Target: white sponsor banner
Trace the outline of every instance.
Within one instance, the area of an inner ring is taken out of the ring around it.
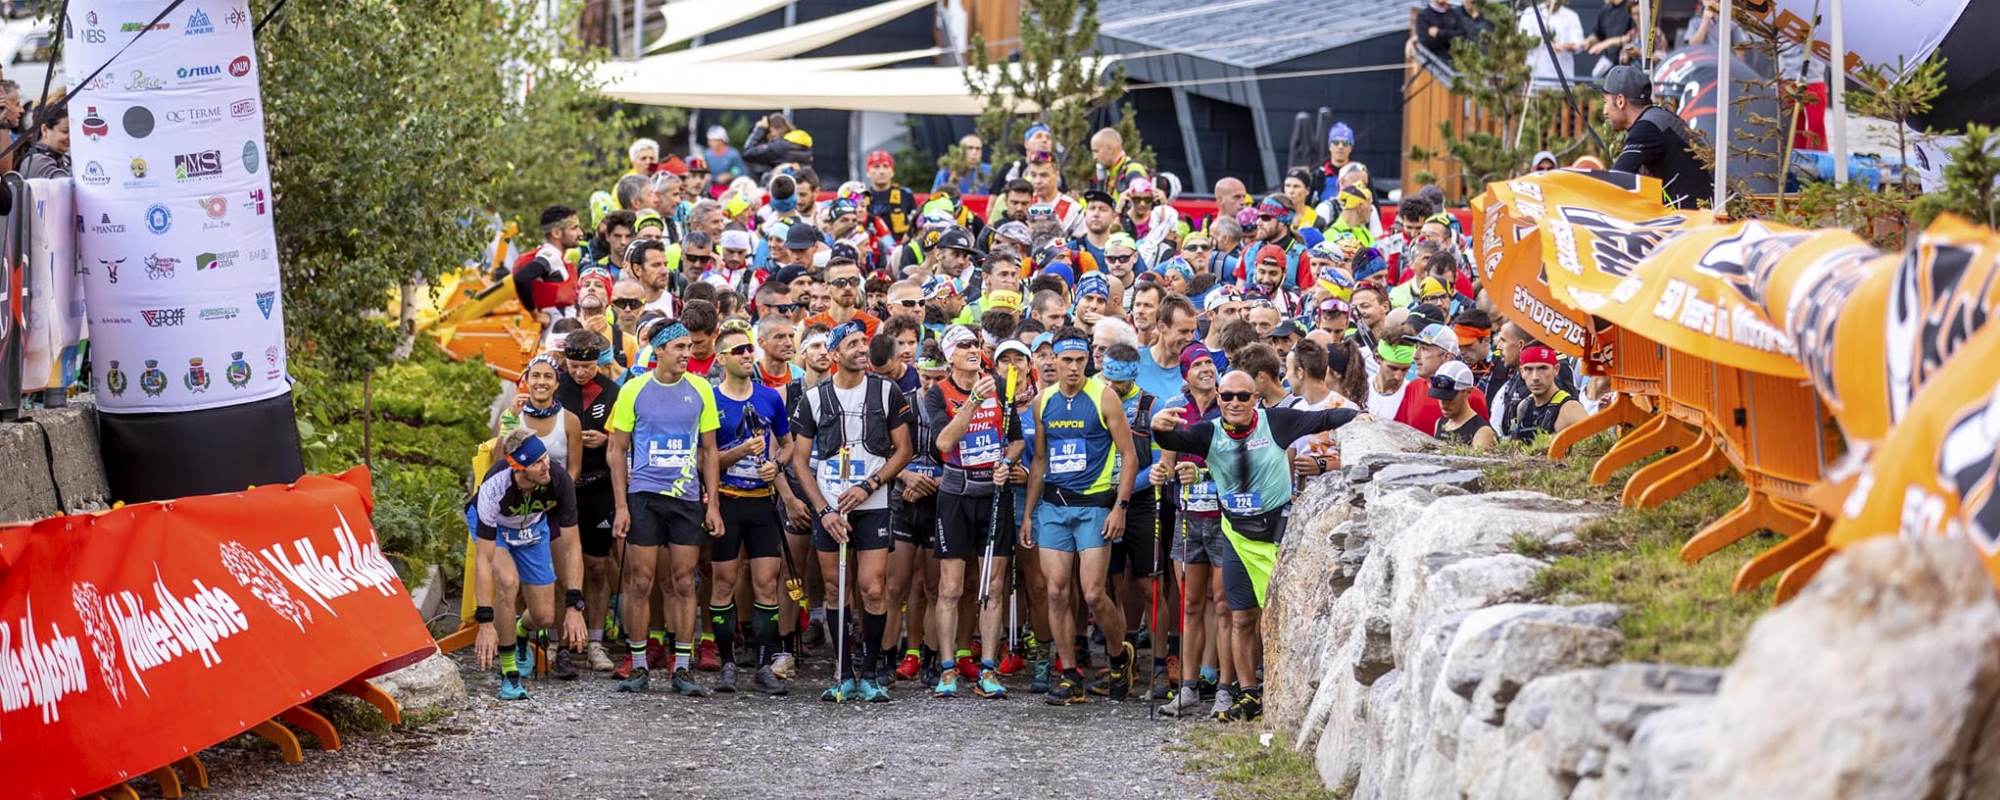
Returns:
[[[1969,0],[1851,0],[1841,4],[1845,53],[1841,60],[1845,72],[1854,73],[1863,65],[1880,66],[1899,79],[1906,69],[1919,65],[1935,51],[1968,6]],[[1821,0],[1753,0],[1737,4],[1738,13],[1766,20],[1783,38],[1802,42],[1810,29],[1814,56],[1831,63],[1829,4]],[[1812,20],[1816,11],[1821,17],[1816,26]]]
[[[88,316],[99,408],[109,414],[198,410],[266,399],[287,391],[280,288],[256,58],[245,0],[204,0],[186,3],[158,23],[150,23],[163,6],[156,0],[80,0],[69,5],[71,63],[88,70],[130,45],[96,80],[77,88],[70,103],[78,262],[89,295]]]
[[[73,232],[74,210],[70,179],[35,179],[26,181],[30,195],[30,246],[26,284],[22,391],[29,392],[47,388],[64,389],[75,382],[81,359],[79,344],[84,334],[85,310],[81,266],[77,263],[76,238]]]

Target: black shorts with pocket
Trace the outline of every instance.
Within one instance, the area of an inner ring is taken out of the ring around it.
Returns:
[[[635,493],[628,496],[628,509],[630,520],[628,543],[637,546],[660,546],[664,545],[701,546],[708,538],[705,528],[705,511],[699,503],[652,493]]]
[[[1125,525],[1122,537],[1112,545],[1107,574],[1116,575],[1129,571],[1140,577],[1155,577],[1162,571],[1161,561],[1163,554],[1157,551],[1158,533],[1155,528],[1158,517],[1156,502],[1149,491],[1138,494],[1132,499],[1125,514]]]
[[[724,525],[724,534],[711,540],[710,560],[716,562],[733,561],[747,553],[749,559],[782,557],[783,535],[782,526],[774,503],[778,502],[776,497],[735,497],[724,494],[719,503]]]
[[[976,559],[984,556],[989,529],[993,534],[994,556],[1012,557],[1019,538],[1019,526],[1014,520],[1013,502],[1003,502],[997,527],[993,525],[995,501],[993,497],[967,497],[955,495],[939,495],[936,556],[940,559]]]
[[[850,511],[846,516],[850,526],[849,545],[852,550],[885,550],[891,548],[892,540],[889,509],[884,509]],[[819,520],[814,521],[813,545],[818,552],[836,552],[840,545],[824,528]]]

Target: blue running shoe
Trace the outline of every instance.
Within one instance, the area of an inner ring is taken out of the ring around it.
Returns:
[[[820,697],[822,701],[839,703],[859,698],[858,688],[856,680],[850,677],[837,684],[830,686],[822,692]]]
[[[892,701],[888,690],[871,679],[862,679],[859,683],[858,690],[860,698],[870,703],[886,703]]]
[[[527,699],[529,695],[522,683],[522,679],[519,673],[503,673],[498,693],[499,698],[504,701],[520,700]]]

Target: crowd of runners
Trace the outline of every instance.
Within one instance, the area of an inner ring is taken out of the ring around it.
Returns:
[[[1003,166],[964,176],[942,172],[924,194],[894,182],[894,158],[880,150],[867,156],[865,181],[832,182],[811,168],[811,137],[773,114],[739,154],[719,129],[694,157],[667,156],[649,139],[630,144],[631,171],[579,210],[558,204],[541,213],[539,246],[502,275],[545,326],[544,345],[497,416],[492,462],[466,511],[477,546],[477,663],[500,668],[502,699],[524,699],[538,653],[555,680],[599,671],[618,692],[785,692],[804,680],[825,700],[884,702],[898,696],[999,699],[1030,692],[1055,705],[1144,699],[1169,716],[1246,720],[1262,714],[1260,612],[1296,491],[1341,464],[1335,429],[1366,414],[1479,450],[1572,425],[1603,397],[1576,384],[1576,366],[1497,317],[1482,289],[1462,225],[1433,187],[1401,201],[1385,220],[1346,125],[1332,126],[1324,164],[1290,170],[1274,191],[1255,197],[1234,177],[1217,182],[1213,217],[1185,219],[1109,128],[1086,142],[1097,176],[1085,186],[1065,186],[1048,128],[1031,126]],[[832,656],[824,670],[803,667],[806,651]]]

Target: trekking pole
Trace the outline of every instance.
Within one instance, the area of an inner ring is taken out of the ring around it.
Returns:
[[[990,578],[994,561],[1000,516],[1003,502],[1011,505],[1011,482],[996,485],[981,567],[981,574],[977,603],[982,612],[990,599]],[[1004,453],[1008,432],[1015,416],[1011,407],[1016,390],[1018,373],[1010,365],[1005,382],[1004,399],[1001,405],[1003,417],[1000,435],[1000,443]],[[1011,478],[1011,463],[1003,457],[995,468],[997,479],[999,470],[1005,470]]]
[[[846,542],[841,542],[838,551],[838,596],[836,611],[838,630],[836,634],[836,656],[834,693],[836,703],[844,703],[844,682],[845,652],[844,647],[846,635],[845,603],[846,599],[845,590],[847,571],[847,557],[848,547]]]
[[[1158,490],[1156,485],[1154,492],[1153,540],[1155,545],[1152,564],[1149,571],[1157,573],[1152,576],[1151,596],[1146,624],[1150,627],[1160,627],[1158,619],[1161,591],[1161,582],[1166,572],[1161,563],[1164,555],[1161,535]],[[1151,648],[1155,657],[1160,648],[1165,647],[1166,630],[1162,627],[1162,636],[1153,637]],[[1160,698],[1153,698],[1149,710],[1149,719],[1157,719]],[[1176,676],[1162,674],[1161,679],[1166,680],[1170,686],[1176,680]],[[1149,698],[1158,693],[1149,680]]]
[[[770,496],[776,518],[780,521],[781,541],[781,552],[786,573],[785,588],[792,601],[801,607],[805,606],[805,593],[802,576],[796,565],[785,533],[789,528],[789,522],[782,499],[777,492],[776,481],[773,481]],[[756,435],[763,435],[769,431],[768,423],[750,405],[744,407],[745,420]],[[780,462],[778,480],[787,480],[790,476],[790,466]]]

